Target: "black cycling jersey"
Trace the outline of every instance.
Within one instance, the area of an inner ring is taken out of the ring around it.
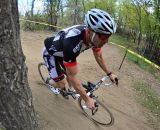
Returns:
[[[85,43],[85,30],[86,26],[82,25],[76,25],[62,30],[57,33],[56,34],[55,36],[48,38],[45,41],[45,45],[46,49],[50,55],[58,57],[62,57],[63,58],[63,62],[65,66],[71,66],[76,65],[76,57],[82,52],[87,49],[92,48],[94,47],[92,46],[87,46]],[[97,48],[95,49],[92,50],[98,51],[101,49],[99,48]]]

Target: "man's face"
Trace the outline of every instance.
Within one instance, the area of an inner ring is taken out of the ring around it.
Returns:
[[[100,48],[101,47],[106,43],[107,43],[109,38],[111,35],[109,34],[101,34],[93,32],[92,37],[91,35],[92,40],[91,41],[95,46],[96,47]],[[94,35],[94,33],[95,33],[95,34]]]

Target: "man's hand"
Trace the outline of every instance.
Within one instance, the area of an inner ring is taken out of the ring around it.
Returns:
[[[88,108],[92,110],[96,109],[95,108],[95,102],[97,102],[93,99],[89,97],[87,101],[86,99],[86,102],[85,102]]]
[[[118,80],[117,75],[116,75],[112,73],[109,75],[111,81],[117,85],[118,87]]]

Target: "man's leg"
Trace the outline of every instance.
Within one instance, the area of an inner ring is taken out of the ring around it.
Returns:
[[[49,84],[56,88],[61,88],[59,89],[65,90],[66,80],[65,82],[65,77],[63,73],[61,66],[60,68],[59,59],[60,61],[63,60],[62,58],[49,55],[46,49],[44,47],[43,54],[43,58],[48,69],[49,74],[51,78],[52,79],[48,79],[50,80],[46,82],[49,82]]]
[[[65,78],[61,80],[56,82],[55,81],[49,82],[51,85],[57,88],[59,88],[64,89],[66,84],[66,82]]]
[[[50,64],[51,62],[52,68],[50,71],[50,75],[53,80],[54,80],[56,85],[55,86],[56,88],[60,88],[60,92],[63,97],[67,99],[69,99],[68,95],[67,94],[66,87],[65,89],[66,82],[63,68],[60,66],[64,63],[62,61],[64,60],[60,57],[54,57],[54,55],[51,59]]]
[[[74,91],[76,90],[72,87],[72,83],[71,85],[69,78],[68,80],[68,76],[66,76],[66,78],[70,91]]]

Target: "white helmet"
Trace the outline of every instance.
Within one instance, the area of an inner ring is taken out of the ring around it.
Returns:
[[[106,12],[102,10],[98,9],[92,9],[90,10],[89,10],[85,16],[85,18],[84,23],[90,28],[94,31],[102,34],[112,34],[116,32],[116,25],[112,17]]]

